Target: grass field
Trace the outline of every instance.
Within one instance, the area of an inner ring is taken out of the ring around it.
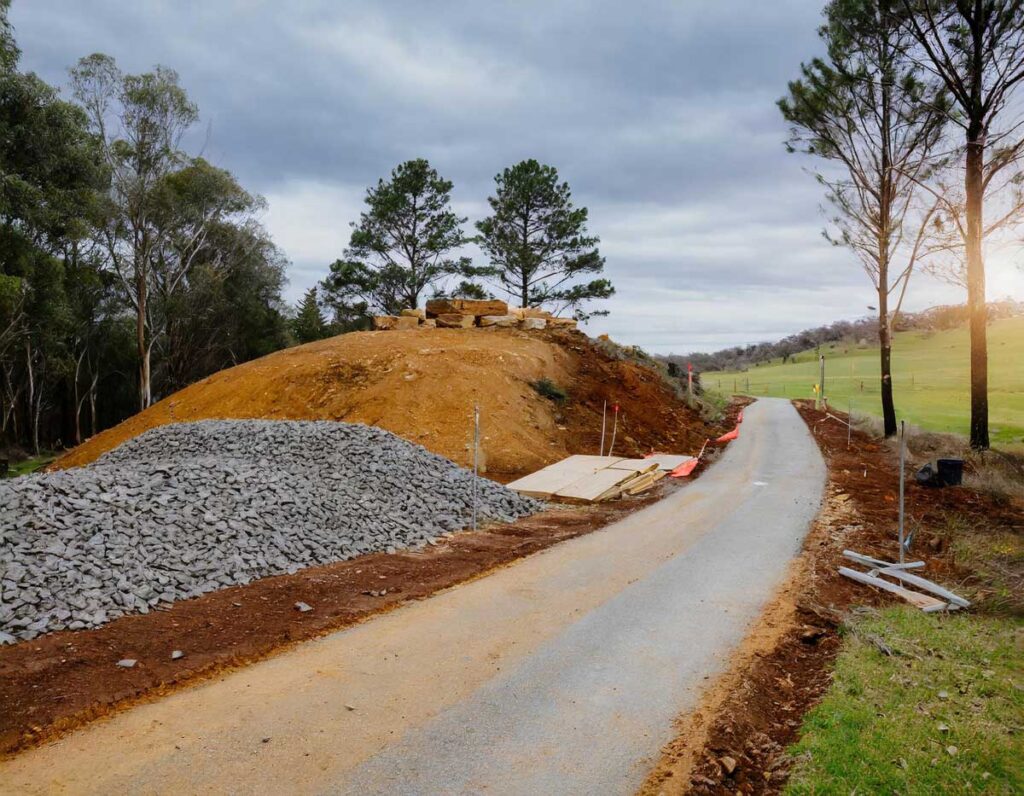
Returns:
[[[938,332],[903,332],[895,335],[893,350],[893,377],[897,417],[927,430],[967,434],[969,430],[969,357],[967,328]],[[990,432],[993,444],[1024,442],[1024,316],[994,322],[989,329],[989,376]],[[863,345],[838,343],[821,348],[826,360],[825,396],[835,408],[880,416],[880,368],[877,344]],[[710,372],[701,374],[701,383],[707,391],[788,398],[814,397],[813,387],[818,381],[817,353],[813,350],[800,353],[784,364],[778,359],[742,372]]]
[[[828,695],[805,718],[800,742],[791,751],[798,761],[786,792],[790,794],[911,793],[1020,793],[1024,785],[1024,735],[1019,731],[1024,699],[1018,678],[1024,623],[1019,617],[941,616],[899,606],[850,625]],[[881,654],[873,640],[880,640],[893,651],[892,657]]]

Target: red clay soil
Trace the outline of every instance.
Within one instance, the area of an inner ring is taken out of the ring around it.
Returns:
[[[53,465],[59,468],[83,465],[149,428],[172,422],[217,418],[322,419],[364,423],[384,428],[464,466],[470,464],[471,419],[474,404],[480,405],[485,473],[504,482],[575,453],[598,453],[600,442],[602,405],[607,401],[611,436],[611,406],[621,405],[614,453],[635,457],[656,448],[663,453],[696,453],[705,439],[722,432],[688,408],[659,372],[634,360],[619,357],[615,345],[592,340],[580,332],[565,330],[535,332],[490,328],[356,332],[281,351],[215,374],[186,388],[69,451]],[[545,378],[568,394],[564,402],[542,396],[532,385]]]
[[[569,538],[589,533],[668,494],[677,484],[665,479],[644,496],[584,507],[559,507],[509,525],[494,525],[476,532],[462,532],[424,551],[370,555],[222,590],[142,615],[125,616],[95,630],[59,632],[0,649],[0,753],[10,753],[137,702],[162,695],[186,684],[262,658],[291,644],[343,628],[411,600],[421,599],[439,590],[476,577]],[[134,668],[118,668],[117,661],[128,658],[139,661]],[[299,612],[294,605],[301,600],[314,608],[308,613]],[[178,648],[186,655],[171,661],[171,653]]]
[[[796,741],[803,716],[818,701],[830,685],[832,664],[841,644],[837,627],[854,607],[886,603],[896,599],[837,575],[844,548],[892,561],[897,551],[896,536],[898,465],[895,453],[884,443],[856,431],[848,449],[846,427],[813,408],[812,402],[796,402],[799,412],[813,432],[829,467],[829,483],[823,510],[807,538],[789,581],[761,621],[771,626],[741,650],[731,670],[712,688],[697,713],[681,721],[680,737],[666,748],[662,761],[645,784],[643,793],[682,794],[780,793],[788,778],[787,746]],[[919,486],[911,480],[907,483],[906,509],[911,527],[919,528],[913,556],[926,562],[927,576],[967,589],[965,596],[976,597],[966,573],[957,571],[948,549],[948,541],[938,532],[953,515],[983,527],[1024,533],[1024,506],[965,488],[935,490]]]

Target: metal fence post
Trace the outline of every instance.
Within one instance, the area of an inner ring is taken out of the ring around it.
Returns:
[[[472,495],[473,502],[472,525],[473,532],[477,530],[478,508],[478,489],[479,467],[479,424],[480,414],[478,405],[474,405],[474,437],[473,460],[473,470],[474,474]]]
[[[898,526],[899,548],[899,563],[903,564],[905,560],[904,537],[905,539],[904,526],[904,515],[905,447],[905,421],[901,421],[899,452],[899,513]]]

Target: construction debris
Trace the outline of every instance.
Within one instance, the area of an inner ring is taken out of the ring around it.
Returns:
[[[87,467],[0,481],[0,631],[23,640],[54,630],[96,627],[126,613],[147,613],[153,607],[273,575],[375,552],[419,547],[444,534],[469,526],[475,481],[472,473],[388,432],[368,426],[325,421],[208,421],[161,426],[130,440]],[[485,478],[475,480],[480,517],[508,522],[539,510],[542,505]]]
[[[971,606],[969,601],[929,580],[905,571],[924,567],[924,562],[918,561],[899,563],[888,562],[863,555],[850,550],[844,550],[844,557],[870,568],[868,573],[841,566],[838,571],[843,576],[893,594],[926,612],[951,611]],[[908,584],[930,593],[926,594],[907,588]]]
[[[627,494],[632,495],[645,491],[667,474],[654,459],[628,459],[608,456],[574,455],[508,484],[509,488],[532,497],[590,503],[601,502]]]

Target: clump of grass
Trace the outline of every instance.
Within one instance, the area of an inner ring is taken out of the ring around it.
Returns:
[[[1019,669],[1024,622],[1018,618],[977,617],[969,614],[937,616],[900,605],[850,625],[844,646],[837,660],[833,684],[822,702],[805,716],[801,739],[790,751],[797,760],[786,792],[799,794],[836,793],[1024,793],[1024,737],[1020,723],[1024,702]],[[878,640],[895,653],[891,657],[882,654]]]
[[[975,610],[1024,618],[1024,536],[1010,529],[982,527],[962,516],[953,515],[948,517],[939,532],[948,540],[955,563],[962,569],[970,573],[961,587],[974,605]]]
[[[548,378],[545,377],[529,383],[530,385],[538,394],[559,404],[564,404],[568,399],[568,393]]]
[[[9,469],[6,477],[12,478],[36,472],[52,462],[56,457],[55,453],[46,452],[38,456],[34,456],[23,459],[19,461],[11,461],[9,464]]]

